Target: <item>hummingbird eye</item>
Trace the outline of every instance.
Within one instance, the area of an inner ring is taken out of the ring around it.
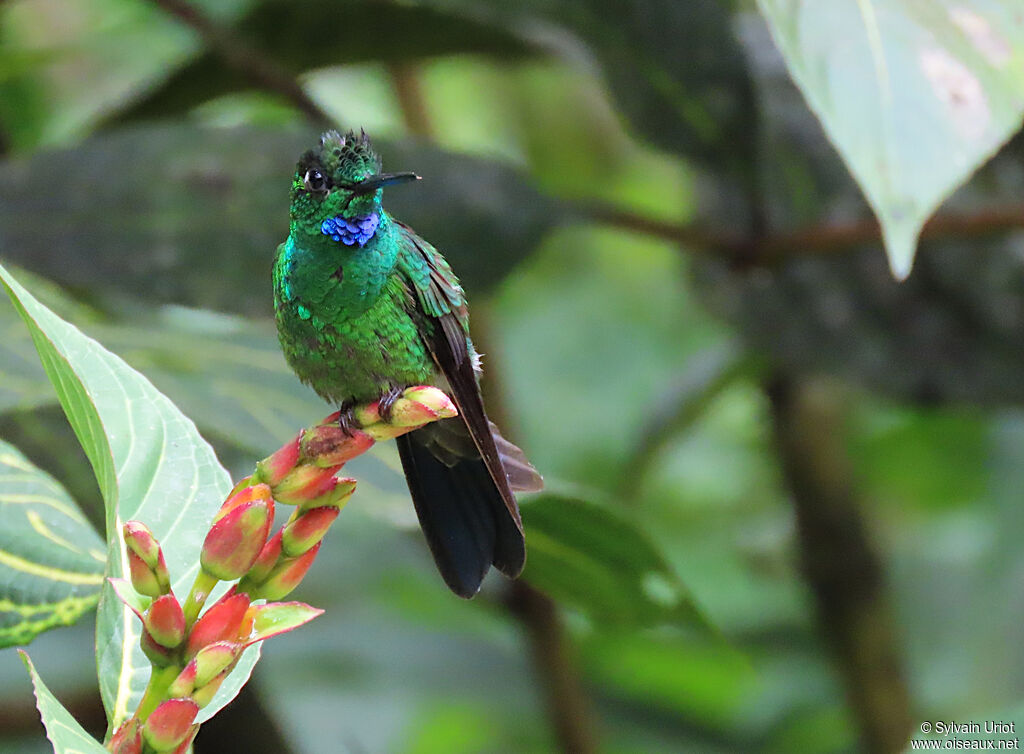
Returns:
[[[311,169],[306,172],[304,179],[304,184],[307,191],[314,193],[325,193],[328,189],[328,183],[327,179],[319,169]]]

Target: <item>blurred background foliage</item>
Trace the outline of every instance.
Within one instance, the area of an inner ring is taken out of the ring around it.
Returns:
[[[452,598],[432,569],[391,447],[379,448],[352,467],[361,489],[299,595],[328,614],[266,652],[249,691],[201,734],[196,751],[387,752],[798,752],[897,751],[921,720],[1024,720],[1021,487],[1024,483],[1024,206],[1024,141],[1011,139],[927,225],[912,276],[895,283],[867,203],[796,87],[759,11],[751,2],[562,0],[555,2],[313,0],[10,0],[0,8],[0,256],[43,301],[146,374],[194,420],[236,476],[327,409],[286,370],[273,331],[269,277],[274,248],[287,234],[287,190],[295,160],[327,123],[367,129],[392,170],[416,170],[424,182],[388,193],[387,206],[445,252],[466,286],[488,371],[485,387],[492,413],[544,473],[550,492],[523,503],[530,553],[525,586],[492,579],[473,603]],[[101,518],[96,485],[43,377],[27,333],[6,301],[0,303],[0,435],[60,480],[94,520]],[[41,673],[77,717],[102,732],[88,621],[41,637],[32,653]],[[0,752],[46,752],[24,672],[11,651],[0,654]],[[1006,28],[1016,79],[1005,82],[1005,123],[956,169],[963,178],[1018,127],[1024,80],[1019,11]],[[934,4],[877,2],[882,32],[901,24],[949,39]],[[782,40],[827,41],[843,18],[819,9],[803,26],[775,26]],[[864,156],[844,151],[849,134],[819,108],[828,131],[878,205],[884,170],[864,178]],[[763,2],[774,22],[800,10],[791,3]],[[967,12],[998,13],[1012,4],[963,2]],[[892,147],[901,158],[919,148],[910,140]],[[944,145],[932,132],[917,156]],[[978,49],[1001,54],[991,36]]]

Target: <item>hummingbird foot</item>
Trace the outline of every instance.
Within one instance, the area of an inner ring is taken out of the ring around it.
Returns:
[[[390,387],[381,397],[378,402],[378,414],[384,421],[390,424],[392,419],[392,413],[394,404],[403,394],[405,389],[397,387]]]
[[[351,399],[342,402],[339,408],[338,425],[347,438],[352,438],[356,429],[360,429],[360,425],[355,416],[356,401]]]

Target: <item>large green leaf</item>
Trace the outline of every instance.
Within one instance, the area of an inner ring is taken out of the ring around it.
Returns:
[[[30,330],[44,366],[72,426],[93,466],[106,505],[107,575],[117,577],[126,576],[126,556],[120,533],[122,522],[133,518],[147,523],[162,543],[176,593],[186,593],[195,574],[201,543],[210,518],[231,487],[231,481],[193,424],[143,377],[111,353],[45,308],[0,266],[0,278]],[[138,645],[140,627],[133,613],[116,599],[109,586],[103,587],[97,623],[97,656],[101,696],[114,727],[137,705],[148,677],[149,664]],[[203,711],[206,718],[232,698],[247,677],[258,656],[258,650],[250,652],[211,705]]]
[[[1020,127],[1024,108],[1024,23],[1017,0],[966,1],[962,0],[843,0],[827,3],[792,0],[758,0],[791,73],[881,220],[892,272],[901,279],[909,274],[920,228],[937,206]]]
[[[102,582],[105,557],[104,543],[60,484],[47,474],[34,466],[14,447],[0,440],[0,647],[27,644],[43,631],[72,623],[95,607]]]
[[[41,718],[54,749],[55,754],[106,754],[106,748],[88,734],[74,718],[53,695],[37,673],[27,653],[21,652],[22,659],[31,677]]]
[[[580,609],[600,625],[654,625],[667,622],[683,622],[695,627],[704,627],[704,620],[684,586],[648,537],[626,517],[605,507],[574,498],[547,493],[523,505],[522,514],[528,538],[529,555],[524,577],[559,601]]]

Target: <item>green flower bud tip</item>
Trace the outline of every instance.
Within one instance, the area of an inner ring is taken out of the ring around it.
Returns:
[[[299,461],[300,453],[300,434],[284,445],[277,452],[257,463],[257,472],[255,476],[262,482],[274,487],[292,470]]]
[[[172,751],[178,748],[192,733],[192,725],[199,710],[199,706],[194,700],[186,698],[174,698],[163,702],[151,713],[143,726],[143,736],[147,744],[158,752]]]
[[[373,439],[360,430],[354,430],[351,435],[345,434],[336,419],[331,423],[327,423],[331,416],[325,422],[310,429],[303,434],[301,441],[301,455],[305,463],[321,467],[340,466],[369,449],[374,443]]]
[[[195,665],[194,688],[199,689],[204,688],[218,676],[232,665],[243,649],[243,645],[230,641],[219,641],[203,647],[196,655],[189,665]]]
[[[273,496],[279,502],[286,504],[298,504],[330,492],[334,486],[333,478],[340,465],[323,468],[310,464],[304,464],[296,467],[277,485],[273,489]]]
[[[195,686],[195,680],[197,673],[197,667],[194,659],[186,665],[168,687],[166,695],[174,698],[191,696]]]
[[[457,411],[451,399],[443,392],[435,387],[425,386],[419,386],[405,390],[402,396],[392,404],[390,419],[388,423],[395,426],[410,427],[416,427],[437,420],[457,416]]]
[[[158,542],[150,530],[143,523],[136,521],[128,521],[123,526],[123,534],[127,548],[139,557],[151,568],[157,568],[161,553]]]
[[[282,531],[278,530],[265,544],[252,567],[244,578],[247,584],[257,584],[264,581],[278,561],[281,555],[282,547],[281,543],[282,537]]]
[[[152,604],[146,612],[143,620],[145,628],[154,642],[168,649],[172,649],[180,645],[185,636],[185,617],[181,606],[173,594],[166,594],[154,600]]]
[[[190,658],[195,656],[200,649],[216,642],[237,640],[251,600],[245,593],[230,593],[211,607],[201,616],[189,634],[187,641],[186,656]]]
[[[262,484],[243,490],[229,500],[221,510],[206,537],[200,556],[200,562],[205,572],[221,580],[229,581],[239,578],[251,568],[265,544],[273,521],[273,501],[270,495],[270,488]]]
[[[136,717],[132,717],[120,726],[109,741],[108,748],[112,754],[141,754],[143,743],[139,722]]]
[[[345,507],[355,490],[357,483],[355,479],[334,477],[334,487],[325,494],[299,504],[298,511],[304,511],[322,507],[332,507],[340,510]]]
[[[210,703],[223,682],[230,673],[230,670],[225,670],[213,678],[204,686],[195,690],[192,695],[193,700],[197,703],[200,708],[204,707]]]
[[[282,530],[282,552],[289,557],[298,557],[320,542],[340,512],[339,508],[333,507],[321,507],[300,512],[295,520],[288,523]]]
[[[283,559],[274,567],[266,579],[251,592],[254,599],[261,598],[269,600],[279,600],[291,592],[301,581],[311,566],[322,543],[318,543],[305,553],[297,558]]]

